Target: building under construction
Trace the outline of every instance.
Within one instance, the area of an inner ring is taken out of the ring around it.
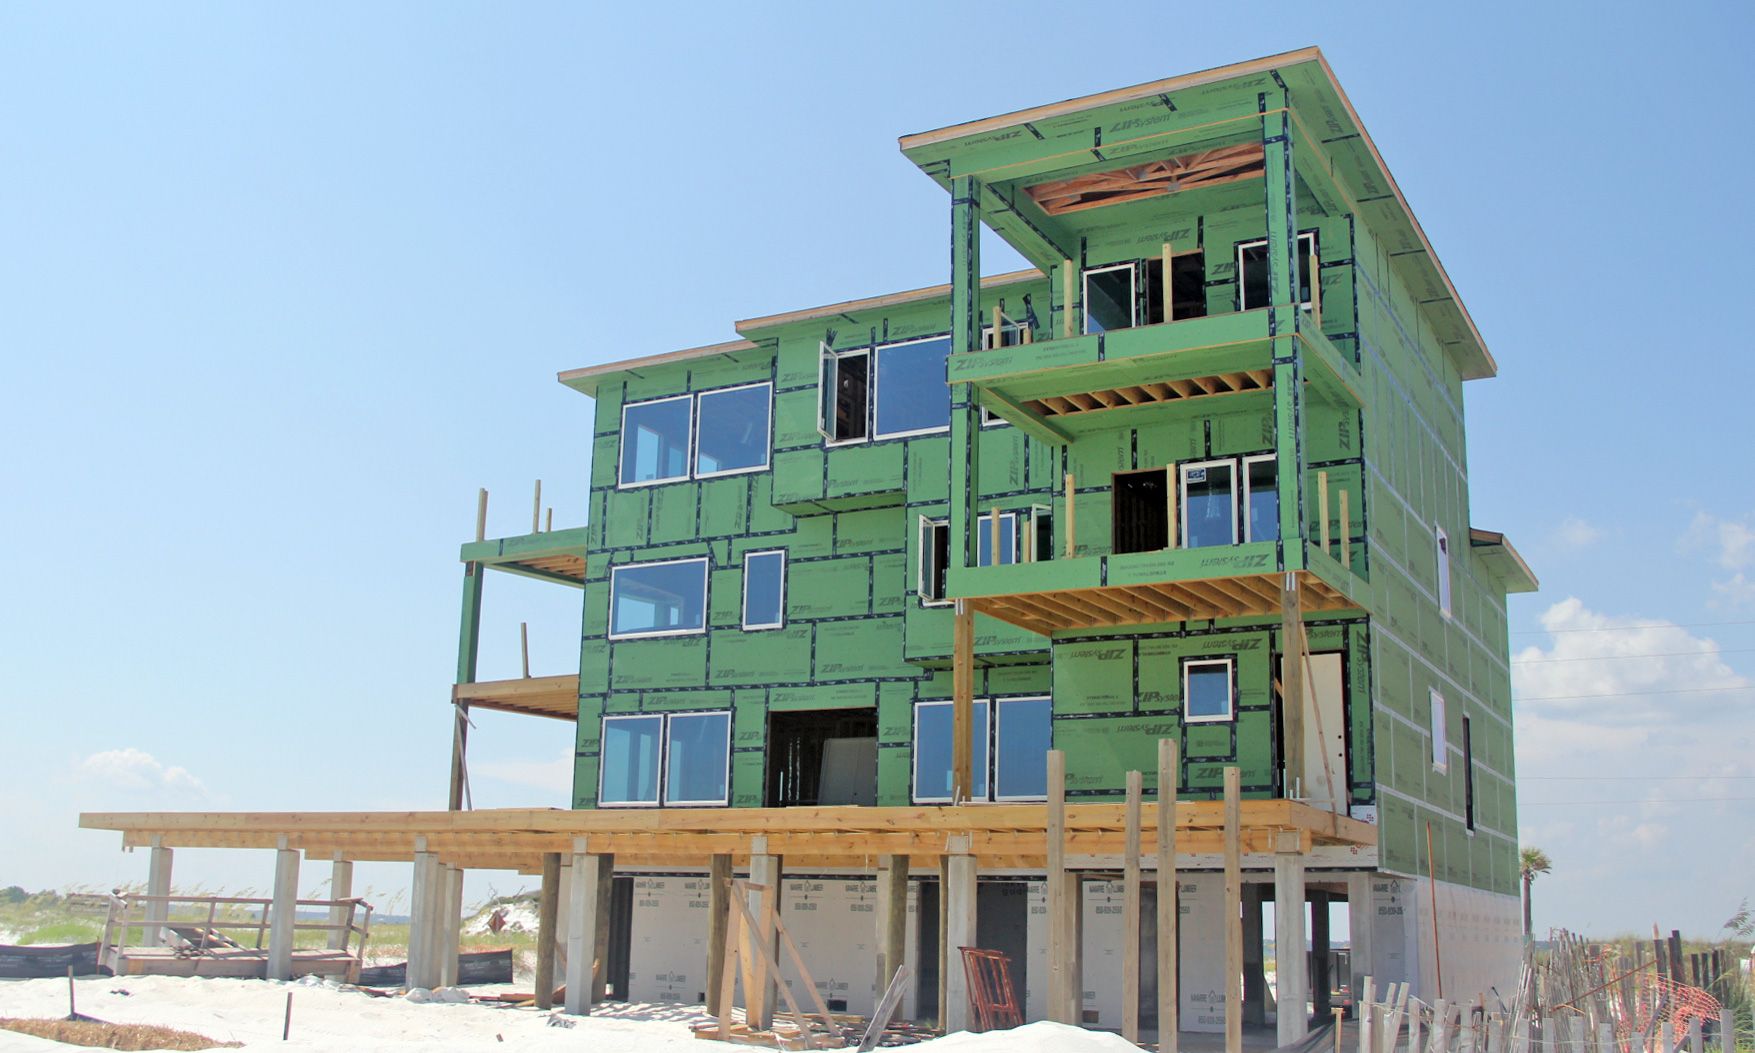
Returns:
[[[1494,376],[1495,362],[1373,142],[1319,51],[1308,49],[902,137],[901,154],[947,191],[951,245],[949,283],[738,321],[735,340],[562,372],[559,381],[593,400],[595,423],[586,526],[466,543],[450,809],[428,813],[87,815],[82,822],[154,848],[153,878],[168,891],[170,850],[182,846],[278,848],[283,869],[307,859],[412,861],[417,909],[410,982],[454,972],[460,870],[513,867],[543,873],[552,929],[566,944],[567,1007],[583,1012],[594,997],[716,1002],[723,986],[731,875],[749,875],[758,910],[779,912],[829,1009],[866,1013],[904,965],[903,1015],[962,1027],[968,1003],[959,946],[1005,951],[1027,1014],[1143,1034],[1276,1025],[1281,1043],[1298,1038],[1350,977],[1330,975],[1329,943],[1349,943],[1352,973],[1452,997],[1515,983],[1521,947],[1506,596],[1537,584],[1507,539],[1470,522],[1463,382]],[[572,810],[470,810],[467,795],[468,712],[499,709],[575,723],[577,758]],[[576,672],[483,683],[474,675],[482,591],[493,569],[581,590],[581,649]],[[979,250],[984,225],[1033,268],[983,277]],[[1270,994],[1262,945],[1270,934],[1278,950]],[[1331,905],[1343,901],[1347,932],[1330,933]]]

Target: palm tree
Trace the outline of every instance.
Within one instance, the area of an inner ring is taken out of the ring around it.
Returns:
[[[1552,862],[1545,852],[1538,848],[1530,847],[1520,848],[1519,865],[1522,886],[1523,928],[1526,942],[1532,939],[1533,931],[1531,909],[1531,888],[1537,876],[1550,873],[1552,868]]]

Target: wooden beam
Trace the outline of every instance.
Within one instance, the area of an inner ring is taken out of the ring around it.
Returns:
[[[1243,1006],[1242,888],[1239,832],[1241,823],[1240,794],[1240,771],[1235,765],[1224,768],[1224,922],[1225,926],[1224,1027],[1226,1053],[1242,1053],[1242,1028]]]
[[[1075,274],[1072,260],[1062,260],[1061,268],[1062,308],[1062,317],[1061,334],[1062,338],[1071,338],[1075,333],[1074,288]]]
[[[1065,500],[1065,558],[1073,558],[1076,552],[1075,535],[1075,494],[1074,475],[1070,472],[1065,474],[1064,480]]]
[[[956,600],[955,604],[953,672],[953,764],[952,797],[954,803],[964,803],[974,798],[973,768],[974,613],[965,600]]]
[[[708,1014],[714,1016],[721,1015],[721,998],[727,960],[727,948],[732,914],[731,907],[731,883],[733,876],[733,856],[728,853],[716,853],[711,857],[708,881],[709,924],[706,993]]]
[[[1179,1021],[1178,989],[1179,959],[1177,947],[1178,905],[1176,801],[1180,774],[1177,740],[1165,738],[1158,742],[1157,824],[1157,870],[1156,937],[1159,1053],[1177,1053]]]
[[[1137,1045],[1139,1041],[1141,940],[1141,814],[1143,790],[1143,777],[1140,771],[1129,771],[1126,775],[1126,842],[1123,872],[1123,979],[1121,1032],[1124,1039]]]
[[[1349,497],[1347,489],[1340,489],[1338,497],[1339,506],[1341,561],[1344,568],[1351,568],[1351,542],[1349,506]]]
[[[1327,470],[1320,470],[1317,474],[1318,492],[1319,537],[1321,550],[1325,556],[1331,555],[1328,480]]]

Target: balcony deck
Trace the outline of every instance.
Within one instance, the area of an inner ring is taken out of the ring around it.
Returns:
[[[480,681],[455,685],[452,693],[453,701],[464,703],[470,708],[545,717],[576,722],[578,710],[579,676],[575,674],[492,681]]]
[[[586,572],[587,527],[577,527],[466,543],[460,550],[460,561],[478,563],[488,568],[546,581],[583,588]]]

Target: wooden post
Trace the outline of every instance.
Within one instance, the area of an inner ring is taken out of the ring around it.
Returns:
[[[1351,563],[1351,545],[1349,503],[1349,495],[1347,489],[1341,489],[1338,494],[1341,559],[1343,567],[1350,569]]]
[[[350,934],[344,927],[352,918],[352,908],[344,901],[351,898],[353,863],[337,852],[333,857],[329,897],[333,901],[329,911],[328,922],[332,927],[327,935],[326,946],[332,950],[346,950]]]
[[[544,1010],[552,1009],[555,986],[555,944],[558,915],[561,862],[560,853],[543,853],[538,916],[539,931],[536,949],[535,982],[535,999],[537,1007]]]
[[[1179,474],[1176,462],[1170,462],[1166,468],[1167,534],[1167,549],[1179,548],[1180,540],[1178,527],[1179,513]]]
[[[299,864],[299,851],[288,847],[288,839],[284,836],[279,839],[274,880],[266,979],[286,981],[293,979],[293,949],[294,945]]]
[[[1075,304],[1073,291],[1075,278],[1072,260],[1062,260],[1062,317],[1061,336],[1066,339],[1075,335]]]
[[[1177,1053],[1179,1020],[1177,931],[1179,916],[1176,852],[1176,803],[1180,771],[1177,741],[1172,739],[1160,739],[1158,746],[1157,829],[1157,869],[1156,938],[1159,1053]]]
[[[1052,749],[1047,752],[1046,883],[1046,904],[1049,922],[1048,963],[1048,1018],[1062,1023],[1074,1023],[1066,1018],[1069,1004],[1069,935],[1066,929],[1067,914],[1065,904],[1068,895],[1065,867],[1065,760],[1063,750]]]
[[[954,600],[953,713],[952,799],[955,804],[966,803],[974,797],[973,767],[974,617],[965,600]]]
[[[1004,562],[1001,553],[1001,515],[999,509],[995,508],[990,513],[990,565],[999,566]]]
[[[1735,1053],[1738,1047],[1734,1010],[1727,1006],[1721,1008],[1719,1020],[1719,1043],[1720,1053]],[[1737,968],[1735,956],[1728,955],[1731,959],[1730,967],[1734,970]],[[1613,1046],[1605,1046],[1606,1053],[1614,1053]],[[1727,982],[1737,980],[1736,976],[1727,977]]]
[[[488,491],[484,488],[480,488],[478,495],[478,503],[476,525],[476,541],[485,540],[486,526],[486,518],[488,502]]]
[[[596,854],[598,870],[595,877],[596,891],[596,924],[592,952],[595,962],[593,967],[591,988],[593,1003],[602,1002],[607,998],[610,945],[610,918],[613,907],[614,891],[614,855],[609,853]],[[625,999],[626,991],[619,992]]]
[[[1367,872],[1347,874],[1347,895],[1349,911],[1349,930],[1350,986],[1355,995],[1353,1012],[1355,1021],[1365,1020],[1358,1010],[1360,1002],[1357,996],[1363,982],[1373,971],[1372,952],[1373,946],[1371,873]]]
[[[767,959],[775,957],[778,949],[778,937],[775,919],[778,912],[782,877],[782,861],[779,856],[769,854],[767,838],[763,835],[752,838],[750,865],[750,883],[764,888],[751,890],[753,912],[758,928],[750,937],[753,943],[769,950],[766,955],[756,952],[755,985],[746,985],[746,1019],[754,1030],[769,1030],[772,1026],[779,978],[767,965]]]
[[[546,511],[545,520],[545,532],[553,532],[553,514],[554,510],[551,505]]]
[[[1121,1030],[1123,1038],[1137,1045],[1139,1041],[1141,928],[1141,817],[1143,790],[1143,777],[1140,771],[1129,771],[1126,775],[1125,837],[1123,925],[1123,985]]]
[[[600,908],[602,885],[613,880],[613,857],[589,852],[589,840],[586,836],[574,838],[569,896],[564,1008],[568,1014],[588,1014],[596,998],[593,962],[597,957],[598,933],[608,926],[608,918]],[[709,983],[715,978],[710,968]],[[717,994],[709,987],[710,997]],[[722,927],[719,936],[723,940]]]
[[[1064,483],[1065,497],[1065,554],[1067,558],[1072,558],[1075,554],[1076,549],[1075,532],[1075,498],[1074,475],[1070,472],[1065,475]]]
[[[999,349],[1003,344],[1003,332],[1002,328],[1003,314],[1001,307],[996,304],[992,309],[992,349]]]
[[[1234,766],[1224,768],[1224,814],[1225,1032],[1225,1053],[1242,1053],[1242,977],[1243,969],[1240,837],[1241,808],[1240,801],[1240,769]]]
[[[148,947],[158,947],[165,938],[163,924],[168,918],[169,905],[163,897],[170,897],[173,856],[173,849],[163,846],[161,835],[152,835],[148,866],[147,899],[143,911],[146,924],[142,931],[142,943]],[[118,939],[119,945],[127,946],[127,931],[125,926]]]
[[[1275,883],[1275,940],[1277,987],[1277,1040],[1280,1047],[1294,1044],[1308,1035],[1308,1017],[1306,1007],[1309,991],[1306,946],[1305,864],[1299,834],[1280,831],[1276,836],[1274,867]]]
[[[946,1004],[941,1015],[946,1033],[968,1030],[971,1024],[969,1009],[969,991],[966,972],[963,966],[961,948],[977,946],[977,871],[974,857],[969,854],[970,840],[967,835],[951,836],[945,867],[946,882],[941,904],[946,921],[946,942],[944,947]]]
[[[521,650],[523,678],[527,679],[531,678],[528,643],[528,622],[520,622]]]
[[[1162,244],[1161,296],[1163,307],[1163,322],[1174,321],[1173,274],[1173,252],[1171,243],[1166,242]]]
[[[1319,534],[1321,550],[1325,556],[1331,556],[1331,527],[1329,509],[1328,474],[1327,470],[1319,470],[1317,474],[1318,488],[1318,502]]]
[[[431,928],[429,920],[437,898],[437,855],[427,850],[427,840],[417,836],[413,856],[412,879],[410,898],[409,927],[405,988],[430,987],[436,978],[429,973],[429,965],[435,954],[429,939]]]
[[[464,872],[460,867],[445,865],[442,871],[441,913],[438,917],[438,984],[442,987],[455,987],[459,981],[461,920]]]
[[[531,534],[540,533],[541,519],[541,498],[542,482],[538,478],[535,482],[535,490],[533,500],[533,513]]]
[[[733,856],[722,853],[713,855],[710,863],[708,899],[709,907],[709,930],[706,995],[708,1015],[719,1016],[721,1012],[721,987],[723,983],[731,915],[730,883],[733,876]]]
[[[877,929],[878,963],[876,986],[878,992],[886,991],[897,972],[904,965],[908,917],[907,905],[910,858],[904,854],[880,856],[877,877],[875,920]]]

